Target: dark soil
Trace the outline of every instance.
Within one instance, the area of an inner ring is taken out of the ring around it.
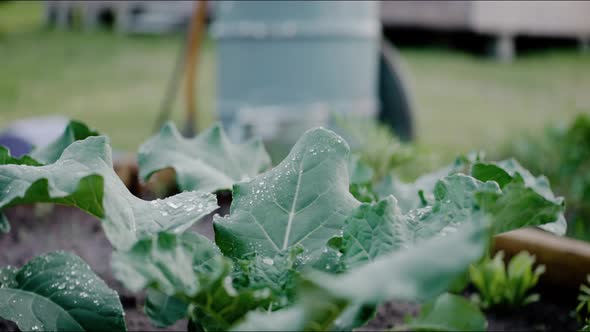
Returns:
[[[542,301],[511,311],[506,311],[502,312],[494,311],[486,312],[486,316],[488,323],[488,331],[576,331],[580,328],[572,312],[575,307],[575,301],[563,301],[563,299],[555,298],[555,294],[541,294]],[[384,331],[404,324],[406,315],[415,315],[419,312],[420,306],[412,303],[388,302],[381,306],[378,311],[376,317],[365,326],[358,330],[365,331]],[[575,299],[575,293],[572,298]]]
[[[11,265],[19,267],[35,256],[44,253],[57,250],[71,251],[82,257],[101,278],[112,288],[118,291],[126,312],[126,320],[130,331],[158,330],[150,322],[142,310],[143,294],[131,294],[111,274],[109,265],[112,249],[102,230],[98,220],[76,209],[62,206],[39,205],[37,206],[19,206],[5,211],[12,227],[11,233],[0,234],[0,266]],[[564,294],[550,292],[541,294],[543,301],[515,311],[488,313],[488,331],[576,331],[578,326],[571,313],[575,305],[575,294]],[[375,318],[360,331],[386,330],[404,323],[404,317],[417,314],[420,306],[410,303],[389,302],[381,306]],[[208,216],[191,229],[212,238],[214,233],[211,224],[212,216]],[[17,331],[15,324],[0,320],[0,331]],[[222,214],[228,213],[228,197],[220,196],[220,203],[224,208],[216,212]],[[186,321],[180,321],[175,325],[166,329],[170,331],[186,330]]]

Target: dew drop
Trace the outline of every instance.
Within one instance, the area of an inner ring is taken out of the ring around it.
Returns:
[[[174,209],[176,209],[180,206],[179,205],[169,201],[168,200],[167,205]]]

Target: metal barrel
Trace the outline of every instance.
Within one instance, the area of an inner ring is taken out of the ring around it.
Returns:
[[[378,108],[377,95],[379,50],[381,38],[381,32],[378,11],[378,1],[221,1],[216,4],[214,21],[211,26],[211,34],[216,41],[217,55],[217,93],[216,106],[221,120],[232,139],[241,140],[253,135],[263,136],[264,141],[287,145],[291,144],[307,129],[317,126],[330,126],[333,115],[351,113],[376,117]]]

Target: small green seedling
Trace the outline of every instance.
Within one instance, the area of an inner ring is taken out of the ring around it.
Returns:
[[[581,284],[578,297],[578,304],[576,308],[576,311],[579,321],[584,321],[581,331],[590,331],[590,274],[587,277],[588,284]]]
[[[538,301],[540,297],[538,293],[529,294],[529,292],[537,283],[540,276],[545,272],[545,265],[540,265],[533,269],[535,261],[535,257],[524,251],[513,257],[508,264],[507,269],[504,260],[504,254],[501,250],[492,259],[488,258],[477,264],[471,266],[469,272],[471,281],[477,289],[480,294],[476,294],[471,298],[484,309],[497,308],[512,308],[524,306]]]

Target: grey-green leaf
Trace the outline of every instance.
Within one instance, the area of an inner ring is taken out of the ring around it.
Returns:
[[[197,325],[207,330],[225,330],[249,311],[257,307],[262,303],[269,303],[270,293],[269,289],[234,289],[231,273],[234,271],[232,262],[221,255],[219,251],[209,239],[194,233],[186,233],[179,235],[162,233],[150,238],[141,240],[127,252],[118,252],[113,255],[112,264],[115,275],[127,287],[133,291],[149,288],[156,291],[149,300],[146,310],[158,325],[169,325],[179,318],[186,307],[190,312],[184,311]],[[172,300],[173,307],[164,307]]]
[[[407,246],[404,239],[408,239],[414,231],[397,205],[397,200],[392,196],[381,201],[371,204],[365,203],[361,205],[355,210],[351,216],[347,218],[343,228],[342,245],[341,249],[343,262],[349,269],[373,260],[377,257],[394,250]]]
[[[212,194],[196,192],[185,192],[164,200],[144,201],[130,193],[113,169],[110,148],[105,137],[99,136],[72,143],[55,163],[43,166],[11,165],[0,165],[0,210],[15,205],[42,202],[50,202],[77,207],[101,219],[106,235],[116,248],[127,249],[140,238],[162,231],[178,232],[186,230],[192,224],[217,208],[216,199]]]
[[[289,251],[278,254],[274,258],[268,257],[256,256],[249,259],[240,260],[238,263],[239,270],[236,274],[239,288],[258,289],[269,289],[272,293],[273,300],[272,307],[276,309],[284,306],[291,302],[294,297],[296,283],[299,273],[296,265],[304,248],[298,247],[294,247]]]
[[[432,205],[411,211],[407,214],[408,222],[415,225],[415,232],[408,232],[413,237],[406,240],[410,245],[418,241],[435,236],[443,236],[449,233],[455,232],[458,227],[465,223],[473,222],[479,218],[485,212],[480,210],[477,204],[477,194],[484,193],[490,193],[497,196],[500,192],[499,186],[494,181],[484,182],[480,181],[470,176],[459,174],[455,174],[441,179],[437,182],[434,189]]]
[[[404,330],[421,331],[485,331],[487,326],[487,322],[482,312],[473,304],[463,297],[446,293],[440,296],[435,300],[423,305],[420,313],[417,317],[412,319],[404,326]]]
[[[436,183],[430,205],[410,211],[403,215],[393,195],[377,203],[361,205],[347,220],[343,230],[341,249],[343,261],[347,266],[352,267],[371,261],[387,252],[411,247],[424,240],[455,232],[462,224],[476,222],[481,216],[482,212],[478,208],[476,202],[476,194],[482,192],[500,193],[500,189],[495,182],[483,182],[462,174],[455,174],[441,179]]]
[[[159,327],[166,327],[174,324],[179,320],[186,318],[188,314],[188,304],[185,302],[173,296],[169,296],[154,289],[148,289],[146,293],[146,299],[144,309],[145,313],[150,319],[153,324]]]
[[[224,254],[234,258],[240,258],[253,254],[265,257],[273,257],[277,254],[299,244],[305,248],[304,256],[311,260],[317,258],[328,239],[339,233],[346,217],[359,204],[349,192],[348,164],[349,148],[342,138],[330,131],[321,128],[307,131],[293,148],[287,157],[278,166],[248,182],[244,182],[234,185],[230,216],[223,218],[219,217],[215,218],[216,242]]]
[[[433,194],[434,189],[438,181],[447,176],[462,172],[468,175],[470,167],[473,163],[481,158],[479,154],[471,154],[459,157],[451,164],[418,177],[414,182],[408,183],[402,181],[394,175],[389,175],[376,185],[375,190],[381,199],[391,195],[395,196],[403,213],[432,203],[434,199]]]
[[[259,327],[263,329],[273,322],[277,322],[287,330],[325,330],[333,328],[337,319],[350,307],[361,304],[369,305],[392,299],[400,300],[417,301],[432,298],[444,292],[459,275],[463,274],[471,263],[481,258],[487,248],[490,236],[488,221],[483,216],[478,220],[461,226],[455,233],[426,240],[419,246],[392,252],[384,255],[371,262],[342,274],[336,275],[314,271],[309,271],[299,290],[300,298],[294,306],[268,314],[251,313],[232,330],[255,330]]]
[[[112,267],[115,275],[130,291],[137,292],[148,287],[152,287],[169,296],[180,295],[187,297],[194,297],[201,290],[201,281],[198,274],[206,274],[220,268],[217,258],[221,256],[219,250],[210,240],[199,234],[188,232],[180,235],[161,233],[153,237],[140,240],[127,252],[120,251],[113,254]]]
[[[440,236],[424,241],[418,246],[396,251],[379,257],[373,261],[350,271],[339,275],[332,275],[316,271],[310,272],[307,278],[320,287],[352,302],[369,303],[375,303],[394,298],[400,300],[422,300],[430,298],[444,291],[454,281],[457,276],[466,271],[470,263],[482,257],[487,245],[489,234],[489,224],[486,218],[482,216],[468,224],[463,225],[454,233],[444,236]],[[362,284],[361,280],[372,280]]]
[[[57,252],[37,257],[30,261],[17,272],[12,270],[13,281],[2,285],[0,289],[0,317],[14,321],[21,330],[58,331],[122,331],[126,330],[122,305],[116,292],[108,288],[106,284],[91,271],[87,264],[78,257],[69,253]],[[6,275],[6,268],[2,274]]]
[[[141,178],[146,180],[156,171],[170,167],[175,169],[179,188],[183,190],[195,190],[209,192],[214,192],[220,190],[231,189],[234,183],[249,179],[266,170],[271,166],[271,160],[260,140],[255,140],[242,144],[233,144],[224,133],[220,125],[216,125],[194,138],[190,139],[183,138],[174,125],[169,122],[163,126],[159,133],[144,143],[139,149],[138,160]]]
[[[75,141],[84,139],[91,136],[96,136],[100,135],[98,132],[90,128],[81,122],[73,120],[69,122],[61,136],[46,146],[41,148],[34,149],[30,154],[31,157],[42,164],[51,164],[58,160],[65,149]]]

